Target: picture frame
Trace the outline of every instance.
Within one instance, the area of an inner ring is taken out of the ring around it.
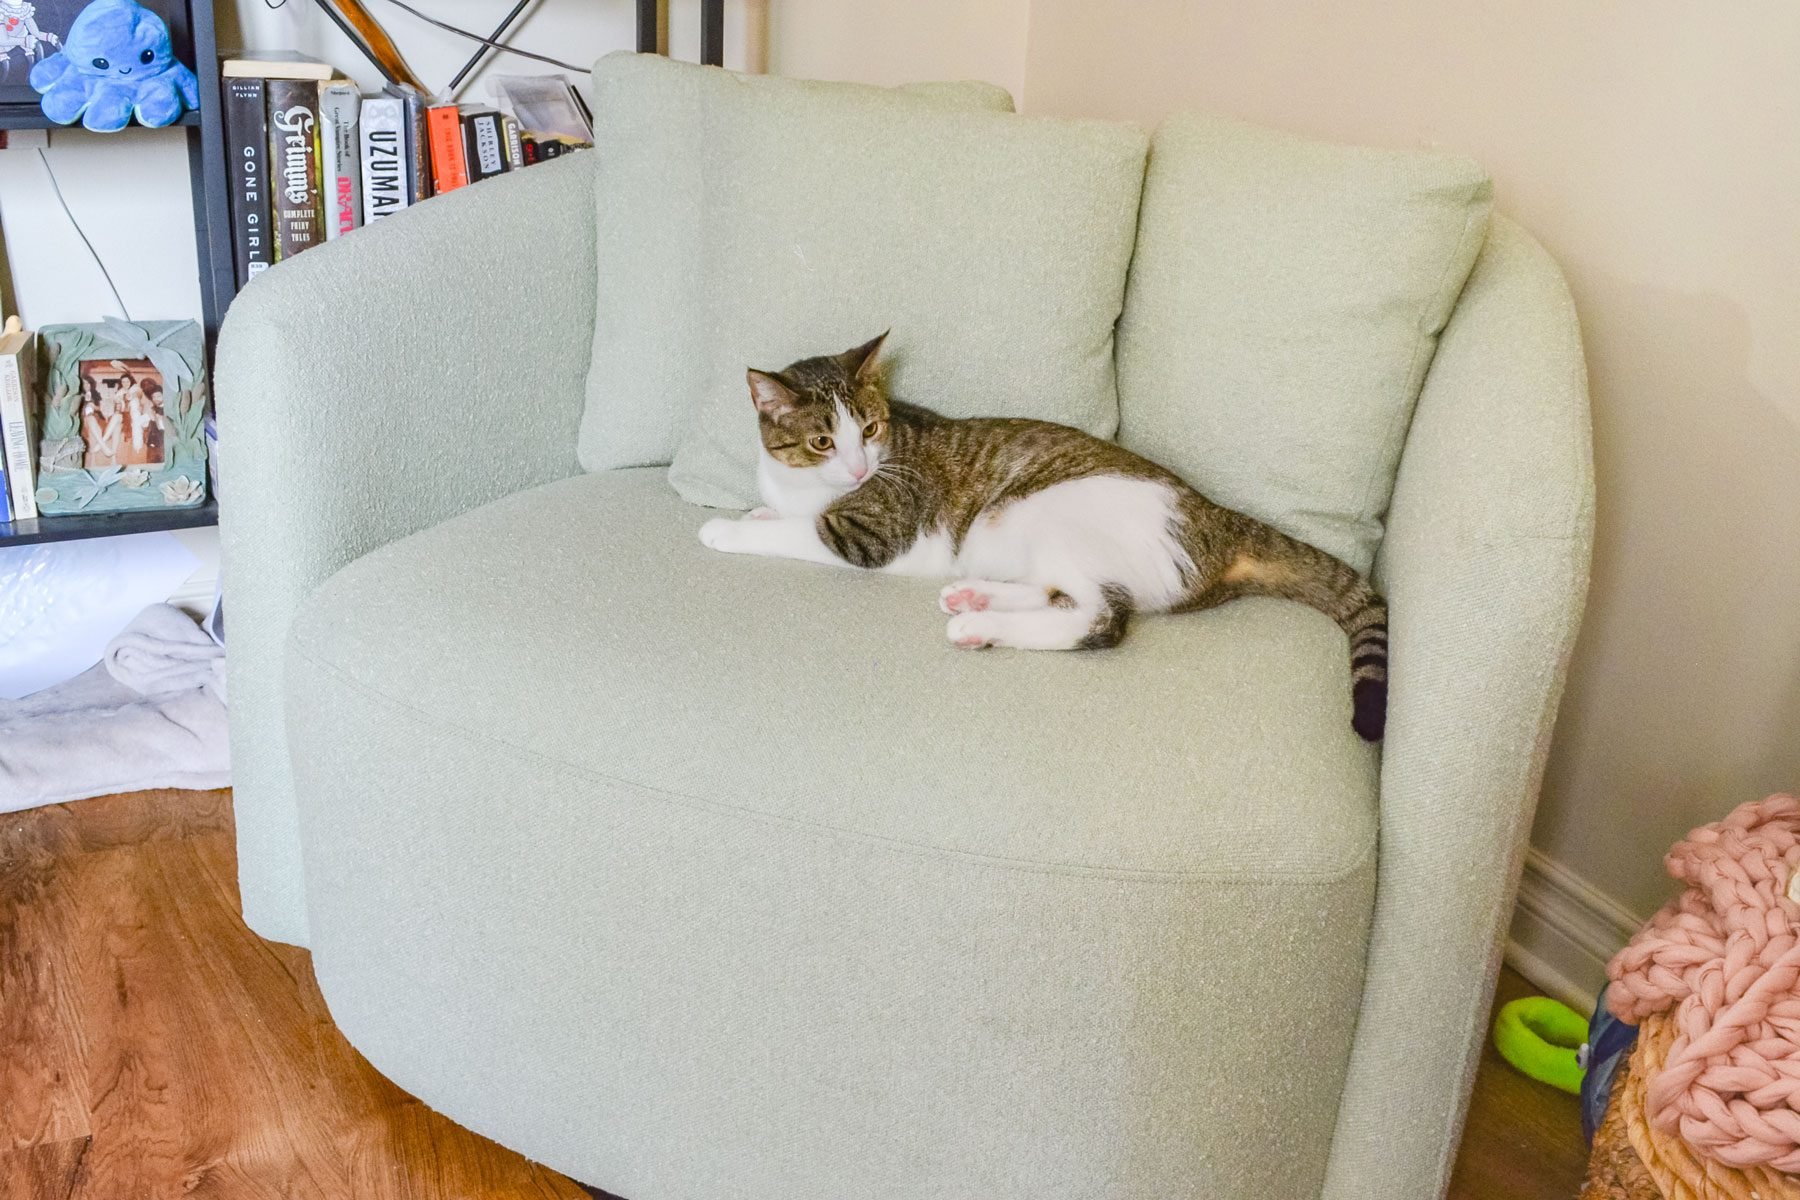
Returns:
[[[39,332],[42,361],[37,503],[45,516],[195,507],[206,502],[207,456],[203,426],[207,404],[207,379],[201,327],[194,321],[129,322],[110,318],[98,324],[49,325]]]
[[[0,0],[0,128],[22,117],[25,124],[42,124],[39,94],[29,84],[29,72],[39,61],[61,49],[73,21],[90,0]],[[138,0],[168,24],[175,57],[185,64],[194,62],[192,30],[187,0]]]

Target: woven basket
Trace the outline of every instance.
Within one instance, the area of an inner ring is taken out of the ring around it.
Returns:
[[[1633,1148],[1625,1124],[1621,1097],[1632,1069],[1628,1056],[1618,1067],[1613,1079],[1611,1096],[1594,1140],[1587,1172],[1579,1200],[1665,1200]]]
[[[1660,1069],[1677,1034],[1667,1013],[1645,1019],[1630,1059],[1630,1070],[1616,1083],[1608,1114],[1609,1124],[1616,1113],[1638,1161],[1660,1193],[1660,1200],[1800,1200],[1800,1179],[1763,1167],[1733,1168],[1693,1154],[1677,1134],[1651,1127],[1645,1111],[1646,1082]]]

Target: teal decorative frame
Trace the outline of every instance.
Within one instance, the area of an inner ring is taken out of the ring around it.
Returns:
[[[43,377],[37,500],[41,513],[48,515],[194,507],[206,501],[207,457],[203,429],[207,392],[202,333],[196,321],[128,322],[110,318],[98,324],[52,325],[39,331],[45,370]],[[164,460],[160,465],[83,467],[86,445],[82,436],[80,364],[88,360],[149,360],[163,378]]]

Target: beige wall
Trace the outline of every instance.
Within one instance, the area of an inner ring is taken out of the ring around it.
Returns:
[[[1441,0],[1321,0],[1311,3],[1196,4],[1180,0],[1035,0],[1030,16],[1024,108],[1152,121],[1174,108],[1199,105],[1322,136],[1392,145],[1438,144],[1472,152],[1493,170],[1499,203],[1533,230],[1565,267],[1582,313],[1591,374],[1601,495],[1595,585],[1533,838],[1541,849],[1641,914],[1666,896],[1660,855],[1683,830],[1770,790],[1800,788],[1800,74],[1800,6],[1789,0],[1611,0],[1444,4]]]
[[[981,79],[1000,84],[1019,96],[1025,81],[1026,33],[1030,0],[771,0],[769,7],[769,69],[774,73],[807,78],[847,80],[887,85],[934,79]]]

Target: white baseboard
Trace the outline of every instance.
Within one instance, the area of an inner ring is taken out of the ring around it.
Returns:
[[[218,533],[216,527],[176,531],[175,535],[199,561],[195,570],[183,584],[169,597],[168,602],[198,618],[203,618],[212,611],[219,578],[219,550]]]
[[[1533,848],[1529,849],[1506,947],[1507,963],[1548,994],[1584,1012],[1592,1012],[1597,993],[1605,981],[1605,965],[1643,923],[1642,918],[1562,864]]]
[[[198,569],[170,598],[167,602],[198,618],[204,618],[212,609],[218,582],[218,572],[216,567]]]

